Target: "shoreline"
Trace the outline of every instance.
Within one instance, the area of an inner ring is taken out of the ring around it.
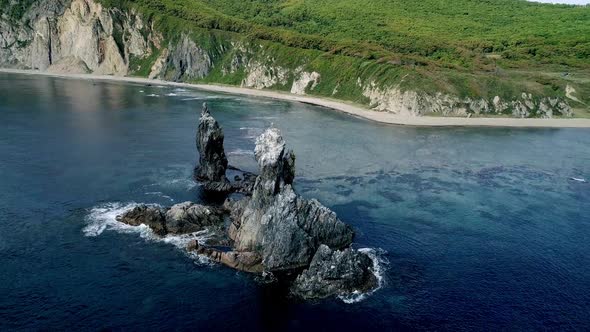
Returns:
[[[161,85],[188,88],[213,92],[252,96],[304,103],[327,108],[343,113],[384,124],[412,126],[437,127],[509,127],[532,128],[590,128],[590,119],[579,118],[563,119],[518,118],[483,118],[441,117],[423,116],[419,117],[403,116],[385,112],[374,111],[369,109],[339,101],[303,95],[296,95],[284,92],[208,84],[196,84],[173,82],[155,79],[87,74],[61,74],[30,70],[8,69],[0,68],[0,73],[4,73],[45,76],[70,79],[94,80]]]

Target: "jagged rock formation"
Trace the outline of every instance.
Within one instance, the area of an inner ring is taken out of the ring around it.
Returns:
[[[233,242],[233,250],[229,251],[218,250],[195,243],[191,244],[190,249],[215,261],[236,269],[250,272],[295,273],[307,268],[297,279],[292,288],[292,293],[303,298],[322,298],[334,295],[344,295],[367,291],[377,286],[377,280],[372,271],[373,264],[371,258],[365,254],[349,248],[352,242],[354,234],[351,228],[337,218],[336,214],[315,200],[305,200],[294,192],[292,185],[295,175],[295,154],[286,148],[285,142],[278,129],[270,128],[256,140],[255,155],[260,172],[255,182],[251,196],[247,196],[237,201],[227,200],[224,206],[230,213],[232,222],[228,230],[228,236]]]
[[[205,206],[188,202],[173,205],[165,214],[166,220],[166,229],[168,233],[175,234],[182,234],[200,231],[209,226],[218,225],[223,223],[223,211],[209,206]]]
[[[88,73],[123,76],[132,71],[141,71],[141,67],[132,65],[132,59],[144,59],[150,57],[154,51],[161,50],[159,59],[151,65],[150,77],[177,80],[201,78],[209,73],[212,63],[207,51],[197,45],[185,35],[175,44],[164,47],[163,36],[153,28],[153,22],[147,22],[134,10],[124,11],[117,8],[106,8],[94,0],[40,0],[32,5],[19,22],[0,16],[0,67],[10,67],[34,69],[56,73]]]
[[[191,233],[223,225],[224,215],[230,214],[231,223],[224,232],[216,234],[212,241],[204,243],[194,240],[187,246],[187,250],[206,256],[211,260],[239,270],[255,273],[269,273],[281,275],[292,275],[306,269],[293,286],[292,293],[303,298],[322,298],[333,295],[344,295],[371,289],[377,285],[372,269],[372,260],[366,254],[350,249],[354,235],[352,228],[338,219],[335,213],[314,199],[306,200],[296,194],[292,186],[295,175],[295,154],[287,148],[279,129],[269,128],[256,141],[255,154],[260,174],[254,178],[254,184],[249,186],[231,186],[225,176],[227,160],[223,151],[223,132],[204,104],[197,136],[197,144],[200,154],[200,165],[195,172],[197,178],[206,181],[206,186],[226,193],[237,188],[244,190],[252,189],[249,195],[242,195],[239,200],[228,199],[221,207],[204,206],[187,202],[175,205],[167,209],[155,206],[140,205],[118,217],[117,221],[136,226],[143,224],[148,226],[158,235]]]
[[[220,225],[223,221],[223,211],[213,207],[196,204],[189,202],[177,204],[168,209],[166,209],[156,206],[140,205],[125,213],[117,217],[117,221],[133,226],[138,226],[143,224],[151,228],[155,234],[162,236],[169,234],[183,234],[196,232],[204,229],[209,226]]]
[[[211,260],[225,265],[238,270],[254,273],[261,273],[265,271],[260,255],[255,252],[221,251],[204,246],[195,241],[186,249],[193,250],[199,254],[207,257]]]
[[[363,88],[363,95],[369,99],[371,108],[378,111],[385,111],[405,116],[419,116],[431,113],[441,114],[447,116],[456,116],[463,117],[473,114],[510,114],[514,117],[523,118],[533,117],[550,118],[555,115],[573,117],[573,111],[569,104],[561,97],[549,97],[535,98],[532,94],[522,93],[519,99],[505,100],[498,96],[490,100],[482,98],[477,99],[468,97],[462,98],[441,93],[434,94],[422,93],[412,90],[402,91],[399,87],[383,88],[372,82],[364,86],[359,81],[359,86]]]
[[[304,95],[308,89],[313,91],[318,84],[321,77],[320,73],[314,72],[309,72],[301,71],[298,76],[293,82],[290,93]]]
[[[126,75],[129,69],[130,57],[150,56],[151,52],[150,44],[160,37],[144,24],[140,16],[133,11],[125,12],[115,9],[106,9],[100,4],[90,0],[43,0],[34,4],[22,20],[22,25],[0,19],[0,66],[20,67],[64,73],[89,73],[116,75]]]
[[[197,45],[187,35],[183,35],[171,54],[168,57],[166,66],[161,70],[164,72],[169,69],[172,69],[170,79],[174,81],[197,79],[205,77],[209,72],[212,66],[212,60],[205,50],[204,50]]]
[[[331,250],[327,245],[321,245],[315,254],[309,268],[299,275],[294,282],[291,288],[292,293],[300,297],[308,299],[323,298],[335,295],[345,295],[357,292],[364,293],[374,288],[378,285],[378,281],[371,269],[373,262],[367,255],[358,251],[348,248],[342,251],[337,251]]]
[[[138,226],[143,224],[151,228],[154,233],[161,236],[165,235],[167,233],[165,225],[166,219],[165,212],[162,208],[155,206],[150,206],[142,204],[123,214],[116,217],[117,221],[133,226]]]
[[[263,269],[268,272],[294,271],[308,266],[318,247],[324,244],[336,249],[346,248],[352,243],[353,235],[352,229],[337,218],[336,214],[315,200],[306,200],[297,195],[291,187],[295,172],[295,158],[293,152],[286,149],[284,141],[278,129],[270,128],[256,140],[255,155],[259,165],[260,173],[256,180],[251,197],[246,197],[238,201],[229,201],[224,205],[231,211],[232,223],[228,231],[230,237],[234,242],[234,252],[224,254],[238,257],[243,254],[249,257],[258,257]],[[244,266],[244,270],[250,271],[260,269],[257,261],[254,267]]]
[[[228,165],[228,161],[223,148],[224,135],[222,129],[217,122],[211,115],[206,102],[203,106],[196,137],[196,143],[199,156],[199,164],[195,168],[194,176],[196,180],[202,183],[206,192],[223,194],[231,192],[236,192],[248,194],[252,192],[256,175]],[[233,181],[228,180],[226,172],[230,170],[233,177]]]
[[[226,177],[226,172],[228,165],[228,161],[225,154],[223,145],[224,139],[224,135],[222,130],[217,122],[211,115],[205,102],[204,103],[199,123],[196,141],[197,148],[199,155],[199,164],[195,169],[195,179],[203,183],[206,191],[218,192],[222,193],[231,191],[231,185],[229,181]]]

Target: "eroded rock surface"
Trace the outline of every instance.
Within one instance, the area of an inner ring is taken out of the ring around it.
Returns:
[[[200,47],[186,35],[183,35],[171,54],[169,56],[167,60],[167,68],[173,69],[173,75],[170,80],[177,81],[195,79],[199,79],[205,77],[209,72],[212,66],[212,61],[207,52]]]
[[[191,202],[184,202],[173,206],[165,213],[166,221],[166,228],[168,233],[175,234],[181,234],[197,232],[209,226],[217,225],[223,223],[223,212],[216,208],[193,203]]]
[[[223,251],[217,250],[212,248],[199,245],[198,242],[193,242],[190,249],[197,252],[198,254],[206,256],[210,259],[215,262],[221,263],[227,266],[235,269],[252,273],[261,273],[265,270],[262,263],[262,259],[259,253],[253,252]]]
[[[166,219],[165,212],[162,208],[155,206],[150,206],[142,204],[123,214],[116,217],[117,221],[133,226],[138,226],[143,224],[151,228],[155,234],[163,236],[167,233],[165,225]]]
[[[209,226],[217,225],[223,223],[223,211],[214,207],[205,206],[188,202],[184,202],[173,206],[167,209],[156,206],[140,205],[125,213],[117,217],[117,221],[133,226],[138,226],[143,224],[151,228],[155,234],[162,236],[169,234],[183,234],[197,232],[202,230]]]
[[[251,197],[246,197],[241,200],[227,202],[226,207],[231,211],[232,221],[228,234],[234,241],[235,252],[256,253],[261,256],[263,269],[268,272],[289,271],[304,268],[308,265],[319,246],[325,244],[338,249],[347,247],[352,243],[353,235],[352,229],[337,218],[336,214],[325,207],[315,200],[306,200],[297,195],[291,186],[295,172],[295,158],[293,152],[286,149],[285,143],[278,129],[270,128],[257,139],[255,153],[260,173],[256,180]]]
[[[206,104],[203,104],[196,140],[197,149],[199,154],[199,164],[195,169],[195,179],[203,183],[205,190],[216,192],[228,192],[232,189],[229,181],[226,177],[226,172],[228,165],[228,161],[224,151],[224,135],[222,130],[217,121],[212,117]]]
[[[292,293],[302,298],[309,299],[325,298],[330,296],[339,295],[346,295],[356,293],[364,293],[378,286],[378,281],[372,271],[372,267],[373,263],[370,257],[364,253],[348,248],[342,251],[332,250],[327,245],[321,245],[315,254],[309,268],[299,275],[296,279],[291,288]]]
[[[255,155],[259,170],[259,176],[248,173],[241,174],[242,189],[248,193],[236,199],[236,195],[230,196],[221,207],[200,205],[187,202],[175,205],[168,209],[143,205],[137,207],[118,217],[119,221],[132,225],[146,224],[158,235],[191,233],[212,227],[220,231],[209,241],[192,240],[186,248],[237,270],[276,276],[294,276],[302,271],[291,288],[292,293],[305,299],[322,298],[334,295],[349,295],[367,291],[377,286],[377,280],[372,270],[373,262],[369,256],[350,248],[354,235],[352,228],[338,219],[335,213],[314,199],[308,200],[297,195],[292,186],[295,175],[295,154],[287,148],[279,129],[269,128],[256,140]],[[195,177],[204,182],[206,187],[225,193],[238,191],[238,185],[232,186],[226,177],[228,163],[223,150],[223,132],[204,104],[197,136],[197,144],[200,155],[200,164],[195,171]],[[225,230],[223,226],[226,213],[232,222]]]

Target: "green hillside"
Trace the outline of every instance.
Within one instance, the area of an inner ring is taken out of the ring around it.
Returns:
[[[295,92],[349,101],[381,110],[393,110],[400,99],[406,109],[416,109],[414,99],[424,114],[528,116],[590,116],[590,6],[575,6],[532,3],[524,0],[236,0],[97,0],[110,9],[115,22],[113,36],[120,50],[124,50],[129,37],[124,21],[131,9],[140,13],[146,24],[141,33],[147,38],[153,28],[161,38],[157,43],[151,42],[147,56],[129,57],[129,74],[146,77],[163,55],[171,65],[171,56],[181,60],[174,52],[187,36],[207,57],[204,75],[184,75],[178,72],[182,62],[165,67],[159,77],[170,80],[249,86],[246,82],[259,79],[271,82],[255,88],[291,91],[296,84],[305,85]],[[35,0],[0,0],[0,14],[16,22],[31,19],[29,8],[35,8]],[[319,80],[300,83],[303,73],[318,75]],[[47,3],[67,5],[68,1],[43,0]],[[555,112],[546,113],[548,103]],[[502,100],[506,105],[498,105],[494,100]],[[566,102],[567,109],[557,105]]]
[[[533,3],[522,0],[424,0],[420,1],[390,0],[247,0],[240,1],[226,0],[104,0],[114,5],[121,6],[131,3],[153,11],[185,19],[200,27],[245,33],[258,38],[280,42],[286,45],[372,59],[473,69],[493,70],[497,64],[509,67],[548,65],[564,65],[585,68],[590,68],[590,6],[553,5]]]

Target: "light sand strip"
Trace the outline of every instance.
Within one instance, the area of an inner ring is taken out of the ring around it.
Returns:
[[[513,118],[504,117],[494,118],[488,118],[476,117],[472,118],[454,117],[439,117],[423,116],[419,117],[407,116],[402,116],[390,113],[373,111],[360,106],[338,101],[322,98],[297,95],[282,92],[252,89],[219,85],[197,84],[181,83],[143,78],[85,74],[60,74],[29,70],[4,69],[0,68],[0,72],[17,74],[40,75],[63,78],[90,80],[103,80],[143,84],[162,85],[197,89],[206,91],[262,97],[298,102],[321,106],[359,117],[382,123],[399,125],[418,126],[469,126],[492,127],[535,127],[558,128],[590,128],[590,119],[576,118],[565,119]]]

